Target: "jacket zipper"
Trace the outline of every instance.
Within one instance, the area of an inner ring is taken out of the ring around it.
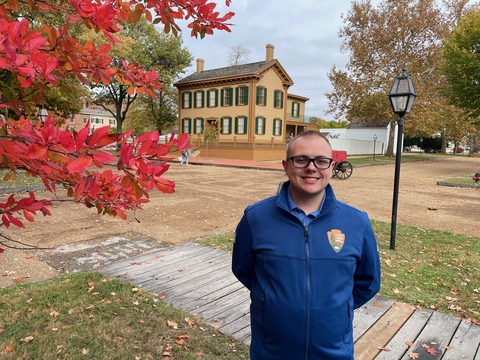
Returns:
[[[304,232],[306,240],[305,247],[306,245],[306,263],[307,281],[306,285],[307,295],[307,306],[306,339],[305,359],[308,360],[309,356],[309,348],[310,324],[311,318],[310,320],[311,312],[311,292],[310,265],[309,242],[309,237],[308,226],[304,226]]]

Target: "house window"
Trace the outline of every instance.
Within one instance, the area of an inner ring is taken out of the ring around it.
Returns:
[[[72,116],[70,119],[70,123],[74,123],[74,119]]]
[[[226,117],[221,119],[221,133],[224,134],[231,134],[232,130],[232,118],[230,118]]]
[[[185,118],[187,119],[183,119],[182,124],[182,133],[190,133],[190,129],[191,119]]]
[[[208,91],[207,92],[207,101],[208,107],[214,107],[218,106],[218,90],[210,90]]]
[[[243,117],[236,117],[235,120],[235,133],[238,134],[246,134],[247,132],[247,117],[241,116]]]
[[[87,123],[87,119],[85,116],[83,119],[83,124],[86,124]]]
[[[204,119],[202,118],[197,118],[199,119],[195,119],[195,134],[201,134],[203,133],[204,123]]]
[[[109,125],[115,125],[115,119],[109,119]]]
[[[292,104],[292,117],[294,117],[298,118],[299,116],[300,103],[294,102]]]
[[[261,117],[257,117],[256,119],[255,130],[255,134],[259,135],[263,135],[265,134],[266,120],[266,119]]]
[[[190,92],[185,92],[183,93],[182,94],[182,107],[185,109],[191,108],[192,93]]]
[[[256,104],[266,106],[267,102],[267,89],[262,87],[257,87],[256,90]]]
[[[195,107],[198,108],[203,108],[204,106],[204,93],[203,91],[199,91],[194,93],[195,101]]]
[[[221,106],[232,106],[233,104],[233,89],[231,88],[227,89],[222,89],[221,92]]]
[[[248,86],[242,86],[236,88],[236,105],[248,105]]]
[[[274,107],[277,108],[283,108],[283,92],[278,90],[275,90],[274,93]]]
[[[282,120],[278,119],[274,119],[273,128],[273,135],[275,135],[280,136],[282,133]]]

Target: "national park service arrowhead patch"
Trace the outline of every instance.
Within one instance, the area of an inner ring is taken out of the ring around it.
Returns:
[[[327,232],[328,239],[331,245],[335,252],[340,252],[343,247],[345,240],[345,234],[343,234],[340,230],[336,229],[332,229],[332,230]]]

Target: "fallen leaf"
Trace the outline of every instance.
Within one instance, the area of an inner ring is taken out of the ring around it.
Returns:
[[[167,323],[168,327],[172,328],[173,329],[178,329],[178,325],[177,323],[173,321],[167,320]]]
[[[417,359],[419,358],[419,354],[418,353],[410,352],[406,354],[408,355],[410,359]]]
[[[413,346],[413,343],[409,341],[407,341],[404,343],[410,347]]]
[[[50,316],[55,317],[59,316],[60,314],[60,313],[56,311],[52,311],[50,314]]]
[[[30,341],[34,340],[34,337],[33,336],[30,336],[26,337],[20,340],[27,343]]]
[[[378,302],[374,302],[373,306],[376,307],[382,307],[382,304]]]
[[[437,350],[434,349],[434,348],[429,347],[426,351],[430,354],[432,355],[436,355],[437,354]]]
[[[13,351],[13,345],[7,345],[5,349],[6,353],[7,352]]]
[[[383,347],[377,347],[377,349],[387,352],[392,351],[390,349]]]
[[[87,355],[89,352],[89,350],[84,348],[83,350],[82,348],[82,353],[83,355]]]

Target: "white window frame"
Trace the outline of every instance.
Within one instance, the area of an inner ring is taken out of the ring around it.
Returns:
[[[214,90],[210,90],[209,97],[209,102],[208,106],[211,107],[215,107],[216,101],[216,91]]]
[[[274,119],[274,131],[273,135],[278,136],[281,134],[281,127],[280,129],[281,124],[281,120],[279,119]]]
[[[242,117],[237,117],[237,126],[236,133],[241,135],[246,134],[244,124],[245,126],[246,117],[244,116],[240,116]]]
[[[198,108],[202,108],[203,106],[203,98],[204,94],[203,91],[199,91],[201,92],[195,92],[196,107]]]

